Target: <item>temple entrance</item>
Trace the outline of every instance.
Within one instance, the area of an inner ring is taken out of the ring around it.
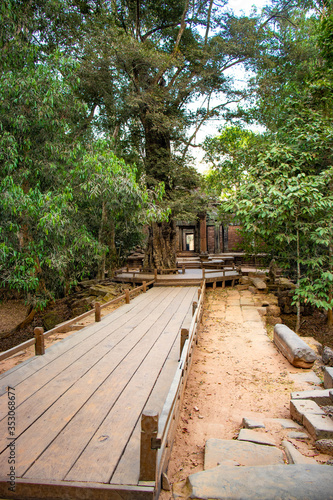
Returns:
[[[190,232],[192,233],[187,233],[185,236],[185,250],[188,251],[194,251],[194,232]]]

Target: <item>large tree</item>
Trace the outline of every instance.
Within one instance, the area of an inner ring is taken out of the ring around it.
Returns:
[[[287,25],[284,19],[267,27],[272,33],[272,39],[257,62],[257,104],[247,115],[256,117],[262,125],[267,126],[267,132],[261,135],[252,135],[252,146],[244,148],[244,131],[234,127],[232,135],[228,130],[223,134],[233,138],[231,144],[225,141],[222,148],[218,138],[207,143],[207,149],[211,157],[220,157],[220,162],[215,162],[215,179],[228,179],[228,158],[232,158],[241,173],[240,187],[223,205],[224,209],[229,210],[243,223],[244,231],[253,250],[265,250],[279,261],[297,281],[295,297],[300,312],[300,300],[327,310],[328,322],[332,324],[332,291],[333,287],[332,232],[333,206],[332,185],[332,140],[333,136],[332,105],[332,82],[329,57],[329,38],[321,28],[328,26],[329,15],[326,8],[319,12],[304,10],[303,6],[295,9]],[[325,49],[321,51],[318,39]]]
[[[39,4],[35,14],[40,23],[39,37],[46,51],[56,45],[79,62],[80,87],[77,95],[88,104],[91,118],[99,131],[113,138],[115,152],[135,161],[145,174],[148,186],[163,182],[165,187],[165,203],[170,206],[172,214],[169,221],[153,224],[150,229],[149,245],[146,263],[148,267],[170,267],[175,265],[175,219],[179,211],[184,212],[189,194],[193,208],[193,192],[199,185],[194,169],[189,166],[188,155],[195,133],[206,120],[226,112],[230,104],[241,100],[246,92],[233,86],[229,70],[240,63],[245,64],[258,54],[262,29],[258,17],[237,17],[227,10],[227,1],[199,0],[172,0],[168,2],[157,0],[134,1],[122,0],[100,1],[53,0],[46,6]],[[212,98],[220,96],[216,107],[211,106]],[[175,201],[175,192],[180,194]]]

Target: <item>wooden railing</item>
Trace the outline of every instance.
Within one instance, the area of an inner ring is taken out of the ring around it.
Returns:
[[[0,354],[0,361],[4,360],[20,351],[25,349],[35,344],[35,355],[41,355],[45,354],[45,339],[54,334],[62,331],[66,328],[91,315],[95,314],[95,321],[101,321],[101,310],[124,299],[126,303],[130,303],[130,297],[140,291],[146,292],[147,288],[154,283],[155,280],[147,282],[144,281],[142,285],[131,290],[125,290],[125,293],[118,297],[110,301],[103,304],[95,303],[95,308],[65,322],[46,332],[40,327],[36,327],[34,330],[35,337],[10,349],[1,353]]]
[[[201,321],[205,296],[205,291],[206,285],[204,280],[198,290],[198,302],[193,302],[192,306],[192,319],[189,329],[183,328],[180,333],[180,356],[177,369],[160,415],[156,412],[143,412],[141,418],[140,470],[140,482],[144,483],[149,482],[154,482],[157,488],[159,488],[162,474],[166,470],[170,453],[171,453],[172,443],[177,424],[178,416],[187,378],[192,360],[192,354],[194,343],[197,339],[198,326]]]

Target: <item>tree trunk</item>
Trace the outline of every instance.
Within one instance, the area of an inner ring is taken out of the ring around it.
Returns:
[[[102,207],[101,226],[100,224],[99,235],[99,243],[102,245],[106,244],[105,243],[105,232],[107,221],[107,216],[105,202],[103,201]],[[104,249],[101,258],[101,260],[98,267],[98,279],[104,279],[105,277],[106,252]]]
[[[299,235],[299,231],[297,228],[297,282],[296,286],[298,290],[300,286],[300,277],[301,273],[300,268],[300,248]],[[296,333],[298,333],[300,329],[301,315],[300,301],[298,297],[296,304],[297,313],[296,328]]]
[[[177,242],[176,233],[176,226],[175,221],[171,220],[152,224],[149,229],[148,243],[144,263],[144,268],[148,269],[165,268],[176,268],[176,246]]]
[[[148,184],[152,187],[158,183],[163,182],[165,187],[166,198],[168,197],[168,193],[173,189],[171,155],[170,133],[162,127],[159,129],[147,115],[141,117],[145,132],[146,168],[147,180]],[[149,269],[162,268],[176,268],[176,247],[177,249],[176,226],[174,220],[170,220],[152,224],[149,229],[149,234],[144,267]]]

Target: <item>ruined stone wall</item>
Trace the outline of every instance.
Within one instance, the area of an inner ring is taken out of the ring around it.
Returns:
[[[241,251],[242,249],[242,238],[239,232],[241,228],[241,226],[235,226],[229,225],[228,230],[228,250],[229,252],[236,251]]]

